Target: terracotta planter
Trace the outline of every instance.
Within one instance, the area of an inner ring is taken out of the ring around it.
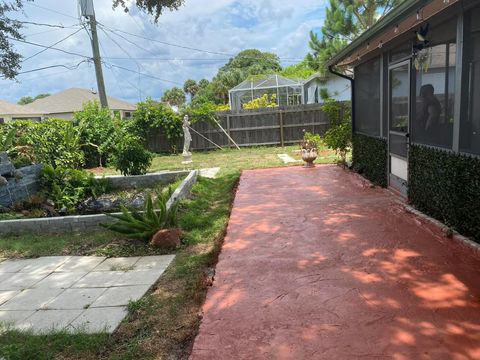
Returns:
[[[314,163],[314,162],[318,155],[316,149],[302,149],[302,160],[305,162],[304,167],[307,168],[311,168],[315,166]]]

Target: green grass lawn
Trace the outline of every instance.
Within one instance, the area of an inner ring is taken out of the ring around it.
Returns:
[[[297,160],[301,159],[298,146],[272,147],[263,146],[261,147],[251,147],[238,149],[231,149],[193,152],[193,164],[186,166],[182,164],[183,159],[181,155],[163,155],[159,154],[154,157],[151,167],[148,172],[153,172],[165,170],[201,169],[206,168],[221,167],[221,174],[248,169],[264,168],[286,166],[278,157],[277,154],[287,154]],[[316,164],[333,163],[339,159],[333,151],[322,147],[319,151],[319,155]],[[103,170],[106,175],[117,174],[116,170],[107,168]]]
[[[234,191],[242,170],[283,166],[276,154],[285,153],[298,158],[295,147],[280,148],[266,147],[247,149],[194,153],[194,168],[222,167],[217,179],[200,178],[192,192],[192,199],[183,201],[179,224],[186,233],[183,246],[178,250],[175,260],[149,294],[142,299],[129,305],[129,315],[113,335],[90,335],[58,333],[39,336],[17,331],[6,331],[0,337],[0,358],[13,359],[187,359],[200,322],[199,313],[208,288],[207,275],[216,263],[228,222]],[[90,234],[51,236],[26,235],[14,237],[1,237],[0,242],[0,256],[13,257],[23,257],[58,254],[92,254],[112,256],[129,256],[149,254],[151,250],[147,246],[130,241],[108,232],[99,232]],[[182,169],[181,156],[157,156],[153,163],[151,171]],[[318,162],[331,163],[338,159],[331,152],[325,151]]]

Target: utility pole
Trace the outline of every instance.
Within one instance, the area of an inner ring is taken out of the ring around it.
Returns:
[[[101,106],[108,109],[108,103],[105,86],[102,67],[100,53],[98,37],[97,28],[97,24],[94,9],[93,0],[79,0],[81,15],[89,20],[90,29],[91,33],[91,42],[93,55],[93,59],[95,68],[97,83]]]

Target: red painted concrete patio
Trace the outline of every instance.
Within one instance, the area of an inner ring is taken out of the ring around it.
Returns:
[[[209,291],[204,308],[204,316],[191,358],[195,360],[206,359],[434,359],[480,359],[480,260],[469,250],[442,236],[440,229],[405,211],[396,197],[381,189],[372,189],[356,176],[335,166],[320,166],[314,169],[296,167],[243,172],[213,286]]]

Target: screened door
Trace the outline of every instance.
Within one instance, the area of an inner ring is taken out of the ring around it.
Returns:
[[[402,192],[406,191],[408,176],[408,164],[407,160],[408,154],[408,150],[410,115],[410,61],[407,61],[391,66],[389,70],[389,147],[390,168],[390,185],[397,188]]]

